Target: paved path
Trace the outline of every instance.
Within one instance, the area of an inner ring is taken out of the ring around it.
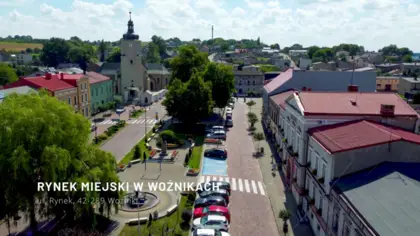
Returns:
[[[119,162],[144,136],[147,131],[149,131],[152,126],[147,124],[143,123],[143,125],[129,125],[126,127],[111,139],[106,142],[101,148],[101,149],[112,153],[115,157],[117,162]],[[148,119],[152,117],[154,118],[157,111],[160,120],[166,113],[164,106],[162,106],[160,102],[159,102],[152,105],[149,110],[137,119],[144,118]]]
[[[268,235],[272,236],[279,235],[274,217],[266,191],[262,183],[263,178],[259,166],[258,161],[253,157],[254,147],[251,137],[247,132],[248,125],[246,115],[248,109],[242,101],[237,101],[233,113],[233,121],[234,125],[228,132],[226,141],[228,153],[228,176],[233,190],[230,202],[231,217],[232,223],[230,227],[229,233],[234,236],[247,235]]]
[[[295,201],[290,191],[286,190],[283,183],[279,171],[273,178],[271,169],[272,167],[272,154],[269,143],[265,140],[259,143],[260,147],[263,147],[265,151],[265,155],[258,159],[259,165],[263,174],[263,178],[273,211],[277,217],[280,211],[281,210],[286,208],[292,213],[292,217],[289,223],[289,232],[286,236],[312,236],[313,234],[311,229],[308,224],[299,224],[299,220],[296,213],[297,206]],[[262,99],[258,98],[253,100],[257,103],[253,107],[253,111],[258,117],[259,121],[261,121]],[[276,217],[276,223],[281,235],[285,235],[282,230],[283,226],[283,222],[280,218]],[[255,125],[256,129],[256,132],[263,132],[263,130],[261,122],[259,122]],[[279,162],[278,166],[282,164]]]

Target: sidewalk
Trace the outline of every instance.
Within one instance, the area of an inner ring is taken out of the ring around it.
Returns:
[[[274,159],[272,153],[276,148],[271,149],[268,140],[264,140],[259,143],[259,146],[264,148],[264,156],[258,158],[259,163],[268,195],[274,214],[280,235],[294,236],[309,236],[313,235],[311,228],[308,224],[299,224],[299,220],[297,216],[297,205],[293,197],[291,192],[286,189],[281,178],[281,173],[277,170],[275,176],[272,175],[272,162]],[[253,99],[256,103],[252,110],[256,113],[259,121],[255,124],[256,132],[264,132],[261,121],[262,99]],[[283,234],[283,220],[277,216],[279,216],[279,212],[286,208],[293,214],[289,222],[289,230],[288,234]],[[281,166],[281,163],[276,163],[277,167]]]

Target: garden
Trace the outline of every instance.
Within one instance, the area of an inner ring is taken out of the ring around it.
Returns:
[[[107,128],[107,129],[104,133],[97,136],[97,141],[96,145],[100,145],[113,136],[119,131],[126,126],[126,123],[123,119],[116,124]],[[93,140],[94,144],[96,142],[95,137]]]
[[[181,236],[188,236],[190,232],[190,223],[192,219],[193,207],[194,201],[196,196],[195,193],[190,193],[186,195],[181,197],[180,203],[178,209],[171,214],[163,218],[155,220],[151,219],[147,223],[140,226],[140,235],[168,235],[165,233],[172,233],[172,235]],[[130,235],[138,235],[138,226],[130,226],[126,225],[123,229],[120,234],[121,236]]]

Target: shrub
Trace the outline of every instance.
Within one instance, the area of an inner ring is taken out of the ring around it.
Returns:
[[[192,217],[192,213],[191,209],[186,209],[182,212],[182,216],[181,216],[184,222],[188,222],[190,221]]]
[[[102,134],[98,136],[97,135],[98,141],[99,142],[106,140],[108,137],[108,135],[106,133],[104,133]],[[95,142],[95,137],[94,140]]]
[[[141,154],[140,147],[137,145],[136,144],[133,156],[133,158],[131,159],[136,160],[141,158]]]

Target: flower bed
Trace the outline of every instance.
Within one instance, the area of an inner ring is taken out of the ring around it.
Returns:
[[[179,151],[173,151],[171,157],[173,158],[177,156],[178,152]]]
[[[167,148],[175,148],[179,147],[179,145],[170,143],[168,143],[167,146]]]
[[[200,172],[199,169],[190,169],[192,168],[188,169],[187,175],[190,176],[197,176],[199,173]]]
[[[151,158],[155,156],[157,152],[156,150],[152,150],[150,153],[150,156]]]
[[[205,143],[209,143],[220,144],[223,142],[219,139],[206,138],[204,141]]]

